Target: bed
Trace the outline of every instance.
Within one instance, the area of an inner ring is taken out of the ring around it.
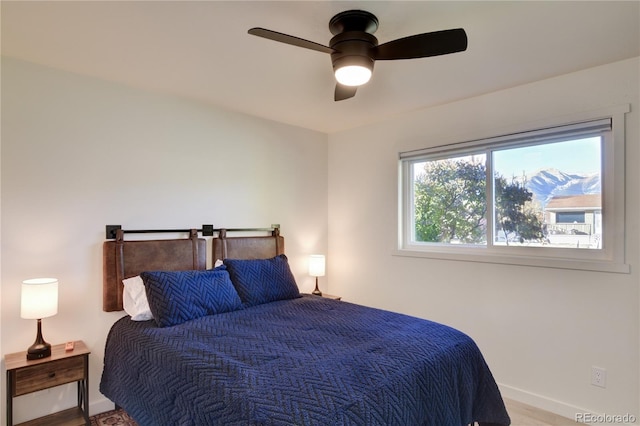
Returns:
[[[114,323],[106,340],[104,366],[99,390],[142,425],[435,425],[510,425],[510,421],[497,386],[480,351],[470,337],[450,327],[414,317],[327,298],[299,293],[284,253],[284,240],[277,230],[267,237],[229,237],[224,231],[211,240],[211,260],[224,259],[223,265],[207,270],[200,260],[207,243],[192,232],[188,238],[175,240],[125,241],[122,235],[104,244],[104,310],[120,310],[126,297],[121,280],[142,279],[154,318],[135,321],[127,314]],[[157,269],[157,257],[172,257],[172,261]],[[145,253],[150,253],[150,269],[144,266]]]

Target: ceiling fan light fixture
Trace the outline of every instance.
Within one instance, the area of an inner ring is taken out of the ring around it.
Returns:
[[[358,86],[362,85],[366,83],[370,80],[372,73],[371,69],[364,66],[358,65],[346,65],[348,66],[343,66],[335,70],[335,76],[337,81],[341,84],[347,86]]]

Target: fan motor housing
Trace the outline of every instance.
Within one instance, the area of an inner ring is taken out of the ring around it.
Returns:
[[[333,37],[330,42],[330,46],[334,51],[331,56],[334,71],[337,69],[347,65],[360,65],[373,70],[374,60],[372,53],[372,49],[378,45],[378,41],[376,37],[368,33],[360,31],[347,31],[339,34]]]

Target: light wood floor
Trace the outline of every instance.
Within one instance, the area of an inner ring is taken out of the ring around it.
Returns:
[[[581,424],[572,420],[555,414],[538,409],[516,401],[511,400],[504,398],[506,407],[511,419],[511,426],[573,426]]]

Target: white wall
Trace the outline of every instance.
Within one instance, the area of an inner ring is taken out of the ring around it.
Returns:
[[[92,414],[113,407],[98,391],[103,359],[104,344],[109,327],[122,313],[102,313],[102,247],[106,224],[120,224],[127,229],[199,227],[203,224],[225,227],[267,227],[274,223],[281,224],[292,269],[302,290],[310,293],[315,282],[306,274],[306,255],[327,250],[327,135],[242,115],[180,99],[151,93],[5,58],[2,63],[1,242],[2,263],[0,344],[4,354],[25,350],[35,340],[36,322],[19,318],[20,281],[32,277],[53,276],[60,280],[59,314],[43,321],[44,339],[54,344],[82,338],[90,348],[90,399]],[[75,387],[70,386],[16,399],[15,422],[51,412],[51,408],[66,408],[75,404]]]
[[[431,319],[457,327],[472,336],[483,351],[504,395],[573,418],[576,412],[640,415],[639,404],[639,224],[640,153],[639,140],[639,62],[636,58],[408,114],[383,122],[329,136],[329,258],[330,292],[349,300]],[[508,129],[527,128],[534,122],[622,104],[632,104],[626,127],[626,251],[632,274],[600,273],[392,256],[397,240],[398,152],[502,134]],[[593,365],[607,369],[607,388],[590,386],[590,372]]]

